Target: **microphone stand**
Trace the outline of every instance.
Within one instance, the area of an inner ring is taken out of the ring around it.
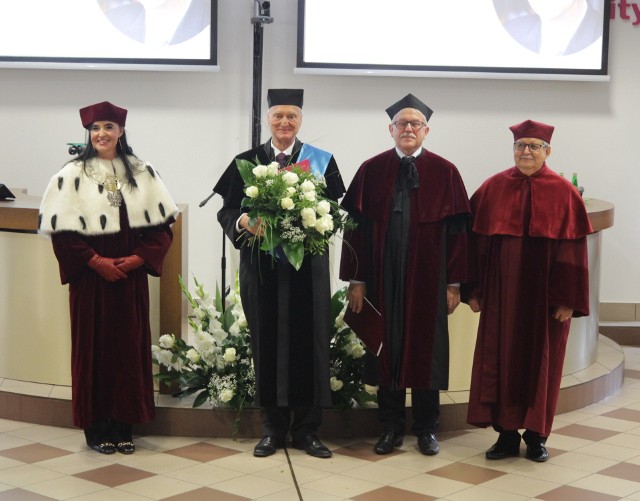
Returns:
[[[272,23],[274,18],[270,16],[270,2],[266,0],[255,0],[255,15],[251,20],[254,26],[253,45],[253,96],[252,119],[252,148],[256,147],[260,144],[261,122],[261,104],[262,82],[263,35],[263,25]]]
[[[255,15],[250,19],[254,26],[253,45],[253,92],[252,115],[252,148],[257,147],[260,143],[261,127],[261,109],[262,75],[263,39],[263,25],[272,23],[274,18],[270,16],[270,1],[266,0],[255,0]],[[226,285],[226,243],[224,230],[222,230],[222,247],[221,270],[222,277],[221,281],[222,285],[222,310],[225,311],[225,299],[227,294]],[[201,209],[216,193],[214,191],[198,205]]]

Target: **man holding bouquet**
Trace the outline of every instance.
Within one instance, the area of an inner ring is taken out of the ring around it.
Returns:
[[[218,220],[235,247],[240,249],[240,293],[252,340],[252,351],[256,375],[256,404],[264,409],[263,437],[254,448],[254,456],[265,457],[274,454],[278,448],[284,447],[287,434],[291,431],[292,447],[305,450],[310,456],[326,458],[333,454],[316,436],[322,417],[322,408],[332,406],[329,382],[329,345],[331,337],[329,253],[305,254],[298,271],[287,259],[281,247],[269,251],[261,249],[261,239],[271,228],[244,205],[248,197],[254,196],[255,186],[247,187],[238,167],[244,161],[263,166],[272,166],[276,161],[281,169],[308,170],[326,183],[322,195],[335,202],[344,195],[345,189],[338,167],[332,154],[301,142],[297,137],[302,121],[303,89],[270,89],[267,95],[268,105],[267,120],[272,136],[266,143],[236,156],[213,189],[223,197],[223,207],[218,213]]]

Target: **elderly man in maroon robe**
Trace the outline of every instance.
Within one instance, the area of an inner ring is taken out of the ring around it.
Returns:
[[[364,162],[357,172],[343,200],[343,205],[359,223],[358,229],[344,235],[340,277],[349,281],[349,307],[356,313],[361,312],[364,295],[383,313],[385,327],[385,340],[379,358],[367,354],[365,382],[378,386],[379,416],[384,429],[374,449],[377,454],[388,454],[402,445],[406,426],[405,407],[406,389],[411,388],[413,432],[418,438],[418,449],[427,456],[439,453],[439,445],[435,435],[439,419],[439,390],[448,388],[449,350],[447,314],[452,313],[460,301],[459,283],[467,280],[467,248],[470,213],[467,194],[458,170],[452,163],[424,148],[422,144],[428,133],[432,110],[410,93],[385,111],[392,121],[388,128],[396,146]]]
[[[474,358],[467,421],[482,428],[491,425],[499,434],[498,440],[486,453],[486,459],[499,459],[519,455],[521,437],[527,445],[526,458],[539,462],[546,461],[549,456],[545,444],[551,430],[559,391],[566,345],[571,318],[589,315],[587,250],[586,235],[592,231],[583,202],[577,190],[565,179],[551,170],[545,163],[551,152],[550,140],[555,127],[529,120],[510,127],[514,137],[514,166],[489,178],[472,196],[473,238],[478,280],[468,293],[468,302],[472,310],[481,313]],[[518,430],[525,428],[522,437]]]

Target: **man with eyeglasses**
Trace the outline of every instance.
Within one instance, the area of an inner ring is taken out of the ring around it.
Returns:
[[[588,269],[586,235],[592,231],[582,199],[570,182],[551,170],[545,163],[551,152],[550,140],[555,127],[528,120],[510,127],[514,137],[514,166],[489,178],[470,198],[474,223],[472,237],[477,283],[463,285],[463,297],[474,312],[481,312],[473,364],[467,422],[478,427],[492,426],[499,434],[498,440],[485,454],[487,459],[496,460],[519,455],[521,439],[526,443],[526,458],[543,463],[549,456],[545,444],[551,430],[560,387],[566,345],[571,318],[589,315]]]
[[[440,447],[435,435],[439,420],[439,390],[447,389],[449,370],[449,347],[447,315],[453,312],[460,302],[459,283],[467,280],[467,253],[470,212],[467,193],[457,168],[450,162],[421,146],[429,131],[428,123],[433,111],[411,93],[385,110],[391,120],[389,131],[396,146],[364,162],[357,172],[343,200],[343,205],[358,222],[358,228],[344,235],[340,277],[350,282],[348,294],[349,306],[356,313],[361,312],[365,296],[383,313],[386,336],[378,359],[368,352],[364,381],[379,388],[377,393],[382,433],[373,450],[378,454],[389,454],[402,445],[406,426],[406,390],[411,387],[412,431],[418,438],[418,449],[425,455],[437,455]]]

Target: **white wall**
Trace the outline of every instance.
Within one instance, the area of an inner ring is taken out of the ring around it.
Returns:
[[[567,175],[577,171],[586,196],[608,200],[616,205],[615,227],[606,231],[603,248],[601,301],[606,302],[640,302],[640,232],[637,227],[638,217],[637,121],[640,114],[640,67],[636,61],[640,29],[620,19],[612,22],[610,50],[610,82],[586,82],[295,75],[297,0],[272,1],[273,24],[264,26],[264,94],[269,87],[305,88],[304,122],[300,138],[334,153],[347,184],[363,160],[392,146],[385,108],[410,91],[435,109],[426,146],[458,164],[470,195],[487,176],[512,165],[511,137],[508,126],[529,118],[556,125],[550,167]],[[214,217],[221,203],[217,196],[199,210],[198,203],[209,194],[217,178],[236,153],[249,148],[252,81],[253,0],[219,0],[219,73],[206,73],[0,69],[0,182],[13,187],[27,187],[30,194],[41,195],[49,179],[69,157],[65,143],[84,141],[77,110],[86,105],[106,99],[129,109],[128,137],[137,154],[158,167],[177,202],[189,204],[189,268],[211,291],[220,279],[221,231]],[[230,252],[228,275],[237,264],[235,253]],[[391,29],[388,42],[402,46],[390,36],[400,28]],[[424,44],[434,43],[426,32]]]

